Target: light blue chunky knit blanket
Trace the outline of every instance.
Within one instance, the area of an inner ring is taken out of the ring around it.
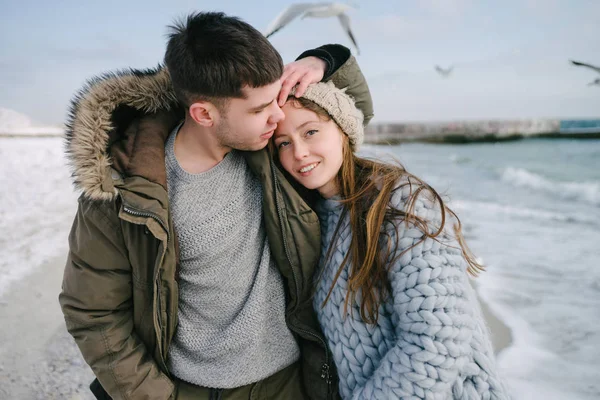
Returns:
[[[321,221],[322,239],[321,265],[317,277],[314,306],[335,362],[340,380],[339,389],[343,399],[506,399],[510,397],[504,384],[498,375],[489,333],[473,290],[466,275],[466,263],[457,243],[449,233],[445,233],[435,240],[429,238],[400,257],[389,269],[391,296],[380,306],[377,325],[370,325],[361,320],[358,304],[349,306],[347,315],[343,315],[349,268],[347,264],[339,278],[328,302],[322,306],[338,269],[349,248],[351,233],[347,214],[340,220],[344,208],[337,200],[322,200],[317,209]],[[392,227],[385,227],[398,253],[416,243],[423,236],[420,230],[403,222],[398,222],[398,236]],[[415,214],[432,222],[432,231],[440,222],[439,208],[421,195],[416,204]],[[409,187],[395,191],[391,203],[402,210],[409,195]],[[324,260],[339,221],[341,224],[331,256]]]

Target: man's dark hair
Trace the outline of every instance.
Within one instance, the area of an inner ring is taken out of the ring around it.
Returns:
[[[220,12],[202,12],[189,15],[184,21],[180,21],[171,26],[165,57],[165,63],[169,71],[175,92],[181,102],[187,107],[196,101],[204,100],[222,104],[228,98],[243,98],[242,88],[247,85],[254,88],[271,84],[281,77],[283,70],[283,63],[280,54],[261,33],[247,23],[235,17],[228,16]]]

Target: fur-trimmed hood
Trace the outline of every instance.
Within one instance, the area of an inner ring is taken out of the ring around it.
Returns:
[[[112,183],[106,184],[114,175],[113,168],[120,174],[127,173],[123,169],[130,166],[130,153],[139,142],[139,138],[126,136],[132,136],[131,132],[126,132],[130,124],[138,117],[163,111],[172,112],[178,108],[175,93],[172,87],[170,77],[166,68],[160,66],[154,69],[144,70],[127,70],[108,73],[92,79],[77,93],[71,103],[67,125],[65,143],[67,156],[76,188],[83,191],[84,195],[92,199],[107,200],[113,199],[117,193]],[[120,163],[114,161],[111,147],[120,142],[126,142],[121,145],[120,157],[128,159]]]

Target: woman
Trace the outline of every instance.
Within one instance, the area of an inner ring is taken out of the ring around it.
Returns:
[[[286,116],[275,132],[273,147],[282,167],[301,185],[319,195],[315,206],[321,222],[322,240],[321,266],[315,280],[314,307],[333,355],[340,379],[339,391],[343,398],[503,399],[509,397],[498,376],[488,331],[466,273],[475,275],[482,270],[465,245],[458,220],[435,190],[400,166],[386,164],[357,157],[356,152],[364,137],[362,114],[347,94],[329,82],[310,85],[300,98],[290,97],[282,109]]]

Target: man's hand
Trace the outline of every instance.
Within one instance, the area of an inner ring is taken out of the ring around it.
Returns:
[[[285,65],[283,74],[280,79],[282,86],[279,94],[278,101],[280,107],[284,105],[290,92],[295,85],[298,84],[295,94],[296,98],[302,96],[309,84],[319,82],[323,79],[327,65],[325,61],[317,57],[310,56]]]

